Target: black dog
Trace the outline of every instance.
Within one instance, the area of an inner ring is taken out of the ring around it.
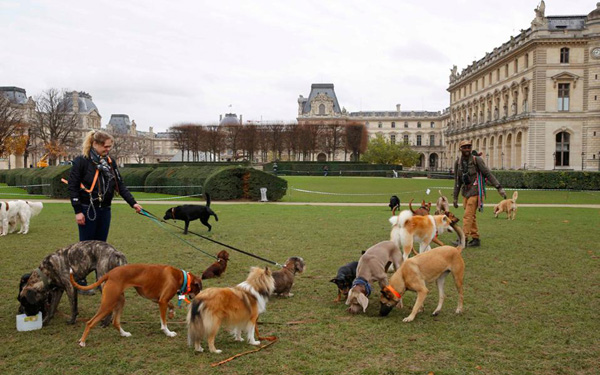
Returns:
[[[206,192],[206,206],[198,205],[184,205],[171,208],[167,210],[163,219],[166,220],[170,219],[177,220],[183,220],[185,223],[184,234],[187,234],[190,221],[200,219],[201,222],[211,231],[212,226],[207,222],[211,215],[214,216],[216,221],[218,221],[218,217],[210,208],[210,195]]]
[[[338,288],[338,295],[334,302],[339,302],[341,299],[341,295],[347,296],[348,293],[356,276],[356,273],[358,262],[354,261],[343,266],[338,269],[337,276],[329,281],[335,283]]]
[[[395,208],[399,208],[400,206],[400,200],[396,195],[392,195],[394,196],[391,196],[389,206],[392,212],[394,209]]]

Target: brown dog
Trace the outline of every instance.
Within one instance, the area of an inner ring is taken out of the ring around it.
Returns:
[[[438,315],[442,307],[445,298],[444,289],[445,277],[452,272],[459,296],[456,314],[462,313],[463,305],[463,279],[465,266],[461,253],[465,243],[465,237],[459,226],[454,227],[461,239],[459,247],[444,246],[438,247],[409,259],[404,262],[398,271],[390,278],[388,286],[382,288],[380,298],[380,315],[385,316],[401,301],[402,295],[407,289],[417,292],[417,298],[410,315],[402,320],[407,323],[413,321],[418,312],[422,311],[424,301],[429,291],[426,286],[427,282],[437,281],[439,296],[438,304],[432,315]]]
[[[104,282],[101,304],[96,314],[88,322],[79,343],[80,347],[85,347],[85,342],[90,331],[97,323],[114,310],[113,325],[120,332],[121,336],[130,337],[130,333],[123,330],[120,324],[120,318],[125,303],[124,290],[130,287],[134,287],[138,294],[159,304],[161,325],[161,329],[168,337],[173,337],[177,334],[169,330],[166,321],[167,306],[170,318],[174,315],[173,306],[170,301],[175,294],[185,295],[189,294],[191,299],[202,290],[201,279],[188,272],[167,265],[151,264],[129,264],[112,269],[95,283],[87,286],[82,286],[76,283],[71,270],[70,278],[71,284],[78,290],[92,290]]]
[[[274,294],[283,295],[281,296],[290,297],[294,295],[290,291],[293,285],[296,273],[302,273],[305,268],[305,263],[302,257],[291,257],[286,260],[285,264],[281,270],[271,272],[275,282],[275,287]]]
[[[409,208],[413,215],[423,216],[431,214],[430,213],[431,203],[425,203],[425,200],[422,200],[421,206],[416,210],[413,210],[411,205],[414,198],[409,202]]]
[[[225,271],[227,267],[227,263],[229,259],[229,254],[226,250],[221,250],[217,255],[217,261],[212,264],[203,272],[202,277],[203,280],[221,276]]]
[[[434,214],[436,215],[441,214],[448,212],[449,212],[450,208],[449,202],[447,198],[442,194],[441,190],[438,190],[440,196],[437,201],[436,204],[436,210]]]
[[[494,206],[494,214],[497,219],[499,213],[506,212],[507,214],[507,219],[514,220],[516,216],[517,206],[516,202],[518,197],[518,192],[514,191],[512,199],[507,199],[503,200],[498,204]]]
[[[378,284],[382,288],[388,285],[387,272],[390,264],[394,264],[394,269],[398,270],[402,261],[402,254],[394,242],[390,241],[383,241],[372,246],[363,254],[359,260],[356,272],[356,277],[349,292],[346,300],[346,304],[350,313],[356,314],[366,311],[369,302],[368,298],[371,292],[371,284],[377,280]]]

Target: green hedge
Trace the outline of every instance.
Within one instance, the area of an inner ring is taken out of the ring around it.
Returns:
[[[203,187],[208,176],[209,176],[217,170],[224,168],[224,167],[214,163],[213,164],[196,167],[185,166],[179,167],[160,167],[155,169],[147,175],[145,182],[145,191],[148,192],[169,194],[176,195],[183,195],[202,194],[204,190]],[[184,186],[199,186],[197,187],[182,187]],[[167,187],[155,187],[157,186],[169,186]]]
[[[124,168],[119,168],[120,173],[126,186],[127,186],[130,191],[145,191],[145,182],[149,174],[154,171],[155,168],[151,167],[137,168],[131,168],[128,167]],[[141,188],[134,188],[134,186],[141,186]]]
[[[217,171],[208,178],[205,183],[205,190],[210,194],[212,199],[219,200],[244,199],[257,200],[261,199],[260,188],[264,187],[267,188],[267,198],[270,202],[279,200],[286,194],[287,188],[287,181],[268,173],[251,168],[237,167],[229,167]]]
[[[370,176],[391,177],[393,174],[392,170],[401,171],[402,165],[376,164],[372,164],[361,162],[277,162],[278,169],[276,174],[281,175],[323,175],[323,168],[326,164],[329,170],[328,175],[359,176]],[[273,162],[263,164],[263,170],[269,173],[273,173]]]
[[[582,190],[599,190],[600,184],[600,172],[574,171],[505,171],[497,170],[492,172],[497,178],[503,187],[520,189],[559,189]]]

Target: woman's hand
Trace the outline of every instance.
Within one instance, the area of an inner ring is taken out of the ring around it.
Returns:
[[[133,205],[133,207],[139,215],[140,212],[141,214],[142,208],[143,210],[142,206],[136,203],[136,204]]]
[[[81,226],[85,225],[85,215],[83,213],[80,213],[76,214],[76,220],[77,224]]]

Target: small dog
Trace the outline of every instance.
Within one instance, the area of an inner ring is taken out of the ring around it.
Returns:
[[[163,219],[166,220],[170,219],[175,220],[183,220],[185,223],[184,234],[187,234],[190,221],[200,219],[201,223],[205,225],[208,229],[208,231],[211,231],[212,227],[208,222],[210,216],[214,216],[217,222],[218,218],[216,214],[210,207],[211,200],[209,194],[205,192],[206,198],[206,206],[198,205],[185,205],[173,207],[167,210]]]
[[[389,203],[390,210],[394,211],[394,209],[396,209],[400,208],[400,200],[396,195],[392,195]]]
[[[518,192],[514,191],[512,199],[506,199],[501,201],[501,202],[494,206],[494,214],[496,219],[500,213],[505,212],[507,213],[507,219],[514,220],[516,216],[517,206],[516,202],[518,197]]]
[[[416,211],[412,209],[412,201],[415,199],[411,199],[409,203],[409,208],[413,215],[425,216],[430,214],[431,203],[425,203],[425,199],[424,201],[423,199],[421,205]]]
[[[120,319],[125,302],[124,291],[130,287],[134,287],[139,295],[158,303],[160,312],[161,330],[169,337],[175,337],[176,333],[168,329],[166,319],[167,307],[171,318],[174,314],[174,307],[170,301],[176,294],[184,295],[189,294],[191,299],[203,289],[201,279],[188,272],[167,265],[153,264],[127,264],[113,269],[89,286],[82,286],[76,283],[71,269],[70,276],[70,282],[77,290],[91,290],[104,283],[103,293],[100,307],[97,312],[87,323],[79,344],[82,348],[86,346],[86,339],[91,329],[101,320],[114,310],[113,324],[123,337],[130,337],[130,333],[123,330],[120,324]]]
[[[443,214],[450,211],[450,208],[448,199],[442,194],[441,190],[438,190],[440,196],[437,201],[436,204],[436,209],[434,213],[436,215]]]
[[[221,276],[225,271],[227,267],[227,263],[229,259],[229,254],[226,250],[221,250],[217,255],[217,261],[212,264],[203,272],[202,277],[203,280]]]
[[[97,277],[101,277],[112,269],[127,263],[126,256],[104,241],[83,241],[58,250],[44,258],[38,267],[33,271],[23,287],[19,295],[19,300],[24,309],[28,309],[27,314],[34,315],[39,312],[38,308],[48,303],[47,314],[43,318],[43,325],[48,324],[54,315],[63,293],[66,292],[71,306],[71,317],[67,324],[74,324],[78,314],[78,296],[69,280],[69,268],[73,269],[77,279],[84,279],[92,270],[96,272]],[[110,319],[106,319],[104,324],[108,324]]]
[[[445,279],[448,273],[452,273],[459,296],[456,314],[462,313],[463,307],[463,280],[465,265],[461,253],[465,245],[465,237],[459,226],[455,227],[460,239],[459,247],[441,246],[406,260],[390,279],[388,286],[382,288],[380,296],[380,316],[387,316],[390,312],[401,300],[402,295],[407,289],[417,292],[417,298],[410,315],[402,320],[407,323],[413,321],[418,312],[423,310],[423,304],[428,292],[426,283],[436,281],[439,293],[438,305],[432,315],[437,316],[441,309],[445,298],[444,289]]]
[[[371,292],[371,283],[377,281],[381,288],[387,286],[388,282],[386,273],[391,263],[397,271],[402,261],[402,255],[399,249],[393,241],[383,241],[369,248],[360,258],[357,266],[356,277],[349,292],[346,301],[346,305],[349,305],[348,312],[355,314],[365,312],[369,302],[368,298]]]
[[[338,302],[341,300],[341,296],[347,297],[349,291],[352,285],[352,283],[356,277],[356,273],[358,262],[354,261],[342,266],[338,269],[336,277],[330,280],[330,282],[335,283],[338,288],[338,293],[337,297],[333,302]]]
[[[446,215],[434,215],[420,216],[414,215],[410,210],[404,210],[397,216],[393,216],[388,220],[392,225],[392,229],[390,235],[390,240],[403,250],[403,260],[406,261],[413,250],[413,241],[420,242],[419,254],[431,249],[430,244],[436,236],[450,230],[452,222]]]
[[[234,287],[226,288],[208,288],[200,293],[193,299],[187,315],[188,337],[188,345],[194,347],[195,351],[203,352],[202,341],[207,338],[209,350],[214,353],[223,352],[215,347],[215,338],[221,325],[229,327],[236,341],[243,341],[241,334],[242,329],[246,332],[248,341],[251,345],[259,345],[260,341],[255,340],[255,333],[259,339],[257,324],[258,315],[265,312],[268,299],[275,289],[275,281],[268,267],[262,268],[252,267],[246,280]]]
[[[291,257],[286,260],[285,264],[281,270],[271,272],[275,282],[274,294],[289,297],[294,296],[290,291],[293,285],[296,273],[302,273],[305,268],[305,263],[302,257]]]

